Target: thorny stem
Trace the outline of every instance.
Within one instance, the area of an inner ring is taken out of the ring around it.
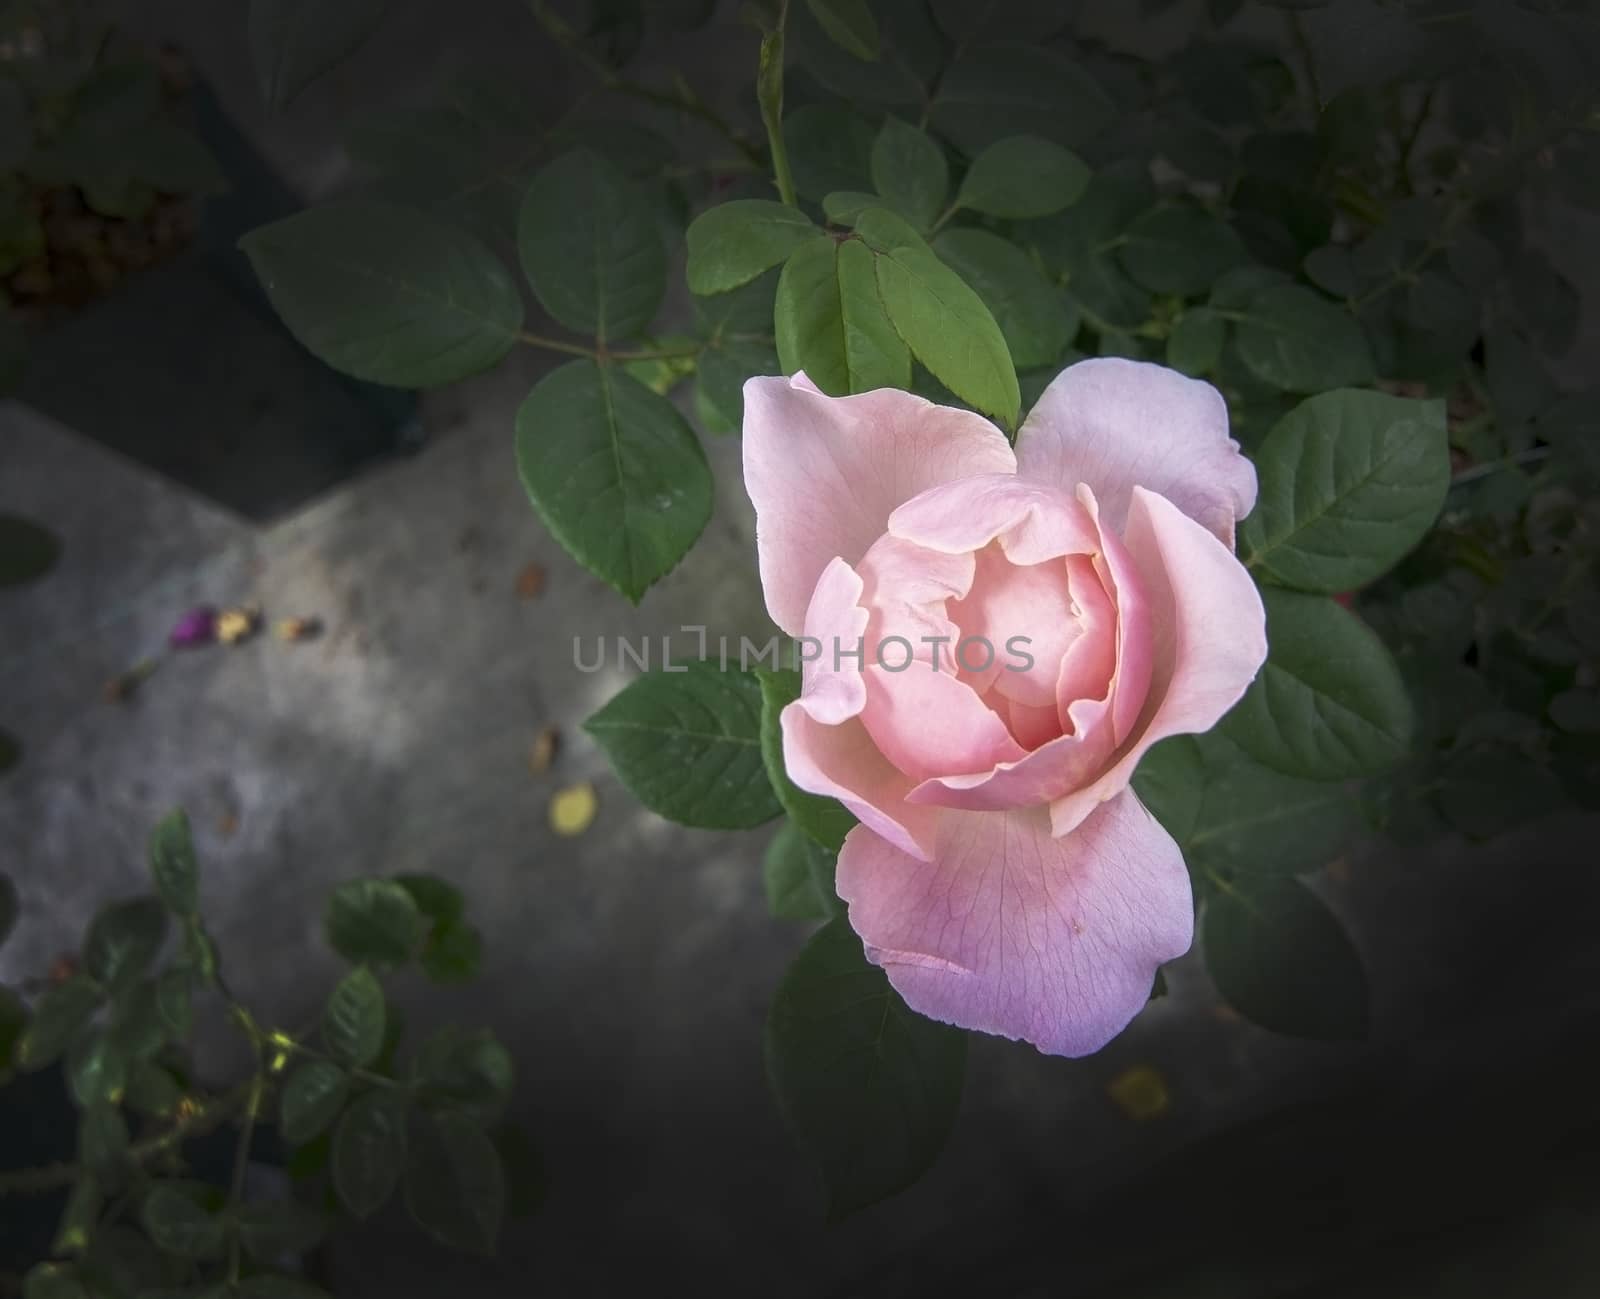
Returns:
[[[758,100],[767,134],[775,179],[781,201],[790,207],[799,207],[782,129],[784,45],[788,0],[781,0],[775,26],[764,35],[760,48],[757,87]]]

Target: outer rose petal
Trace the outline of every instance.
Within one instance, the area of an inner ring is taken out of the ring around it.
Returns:
[[[906,1003],[929,1018],[1029,1042],[1049,1055],[1082,1056],[1096,1051],[1125,1027],[1146,1003],[1158,965],[1184,953],[1192,942],[1193,912],[1188,875],[1176,844],[1129,791],[1098,808],[1072,836],[1053,838],[1043,808],[1009,813],[946,812],[940,821],[932,861],[917,861],[862,825],[851,831],[838,858],[838,889],[870,960],[882,967]]]
[[[1152,674],[1144,712],[1135,727],[1135,737],[1097,779],[1051,804],[1052,831],[1059,836],[1073,831],[1097,806],[1124,791],[1142,754],[1161,738],[1208,731],[1240,698],[1266,659],[1265,615],[1259,594],[1244,566],[1216,538],[1165,498],[1135,487],[1123,541],[1139,570],[1149,601],[1154,634]]]
[[[1113,531],[1122,531],[1135,486],[1162,494],[1232,549],[1235,522],[1249,513],[1258,494],[1255,469],[1230,436],[1225,402],[1213,387],[1160,365],[1117,358],[1097,358],[1070,365],[1050,383],[1022,425],[1017,441],[1018,476],[1069,491],[1086,482],[1099,498],[1103,519]]]
[[[839,799],[863,824],[909,855],[924,858],[931,856],[940,809],[907,804],[906,796],[914,782],[893,766],[879,750],[858,718],[836,726],[819,723],[808,714],[802,700],[788,704],[780,715],[785,768],[790,779],[805,791]]]
[[[745,487],[756,509],[759,566],[768,612],[785,633],[799,636],[810,597],[826,565],[837,556],[854,565],[884,532],[893,509],[929,487],[975,475],[1015,472],[1015,457],[999,428],[972,412],[939,406],[904,391],[886,389],[840,398],[826,397],[799,373],[792,379],[759,377],[748,380],[744,389],[743,457]]]

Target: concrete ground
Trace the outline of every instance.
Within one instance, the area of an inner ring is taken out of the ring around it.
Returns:
[[[425,400],[426,445],[417,456],[381,465],[268,527],[246,523],[17,403],[0,404],[0,507],[40,518],[64,539],[62,564],[44,583],[0,596],[0,721],[23,741],[24,762],[0,783],[0,836],[26,919],[0,956],[0,978],[36,973],[75,940],[96,901],[142,888],[147,828],[174,804],[189,808],[205,868],[204,902],[238,992],[270,1018],[297,1024],[315,1009],[339,968],[320,937],[320,900],[340,878],[428,870],[459,883],[487,940],[483,980],[465,991],[405,983],[396,994],[416,1032],[448,1017],[492,1025],[512,1047],[520,1078],[514,1109],[544,1154],[549,1194],[537,1217],[510,1225],[496,1260],[448,1256],[388,1217],[343,1237],[332,1252],[334,1293],[609,1296],[637,1286],[714,1296],[1437,1294],[1571,1294],[1600,1271],[1592,1232],[1596,1105],[1578,1047],[1600,1022],[1600,958],[1586,922],[1600,896],[1592,865],[1593,820],[1549,823],[1487,848],[1361,855],[1320,888],[1352,923],[1375,986],[1375,1041],[1348,1049],[1276,1039],[1225,1014],[1192,956],[1171,969],[1172,992],[1097,1058],[1063,1062],[993,1039],[974,1039],[963,1116],[944,1159],[920,1186],[888,1205],[824,1229],[816,1185],[765,1096],[759,1033],[771,990],[805,934],[765,915],[759,861],[769,831],[721,835],[673,827],[636,805],[577,727],[623,678],[574,670],[572,637],[666,635],[689,623],[736,635],[764,626],[736,440],[706,438],[718,485],[717,513],[695,552],[635,610],[573,564],[539,527],[513,472],[510,421],[545,361],[521,353],[494,374]],[[140,20],[184,34],[236,115],[304,193],[327,192],[341,177],[327,125],[349,101],[435,59],[422,6],[404,3],[376,58],[335,76],[288,122],[260,121],[237,33],[186,0],[160,0]],[[157,645],[185,607],[255,601],[269,616],[317,616],[321,640],[201,650],[168,661],[126,705],[105,701],[104,683]],[[1106,1084],[1134,1064],[1159,1068],[1173,1096],[1166,1116],[1135,1123],[1108,1098]],[[600,790],[601,817],[583,837],[557,838],[545,819],[552,789],[585,778]],[[496,40],[503,4],[452,5],[472,41]],[[566,740],[550,773],[529,772],[529,743],[548,724]],[[220,1076],[238,1061],[223,1038],[209,1039],[205,1067]],[[525,600],[515,583],[530,562],[547,570],[544,592]]]

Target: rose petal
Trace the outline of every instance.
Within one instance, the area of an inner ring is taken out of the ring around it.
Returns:
[[[1088,484],[1080,484],[1076,495],[1094,520],[1104,548],[1094,559],[1094,567],[1116,612],[1116,667],[1112,678],[1113,724],[1115,742],[1120,745],[1129,735],[1146,699],[1152,671],[1152,628],[1149,601],[1137,568],[1118,535],[1104,527],[1097,500]],[[1063,709],[1069,707],[1073,698],[1063,695],[1058,702]]]
[[[1053,700],[1062,730],[1070,725],[1069,709],[1077,700],[1104,698],[1109,691],[1116,668],[1118,639],[1117,614],[1096,560],[1081,555],[1066,557],[1068,584],[1082,633],[1069,646],[1059,665]]]
[[[894,510],[887,526],[891,534],[931,550],[953,553],[976,552],[997,539],[1011,562],[1025,566],[1072,553],[1092,553],[1098,549],[1098,533],[1086,512],[1071,492],[1021,480],[1014,475],[992,474],[931,488]]]
[[[743,455],[745,487],[756,509],[759,567],[768,610],[777,625],[790,635],[799,635],[812,593],[828,561],[838,557],[854,565],[884,532],[893,509],[929,487],[974,475],[1015,472],[1015,457],[999,428],[972,412],[939,406],[904,391],[885,389],[836,399],[821,394],[802,374],[790,379],[757,376],[744,387]]]
[[[802,669],[803,686],[801,699],[813,719],[833,726],[859,714],[866,704],[866,688],[862,678],[858,653],[863,647],[869,612],[860,605],[864,580],[842,559],[835,559],[827,566],[817,584],[805,616],[804,635],[811,643],[804,648],[807,655],[816,650],[816,656],[806,660]]]
[[[1112,764],[1091,783],[1060,798],[1051,807],[1052,827],[1058,836],[1074,830],[1097,805],[1118,795],[1127,785],[1143,752],[1168,735],[1206,732],[1239,700],[1266,658],[1265,616],[1259,593],[1245,568],[1211,533],[1163,497],[1135,487],[1124,539],[1150,601],[1153,633],[1151,681],[1142,718],[1134,725],[1135,740],[1123,747]]]
[[[1049,741],[1013,762],[1002,761],[986,773],[937,776],[919,784],[906,795],[910,803],[973,811],[1007,811],[1049,804],[1094,780],[1112,759],[1115,751],[1108,700],[1080,699],[1071,704],[1067,719],[1070,732]]]
[[[905,799],[914,782],[887,761],[857,717],[836,726],[820,723],[810,716],[801,700],[786,706],[780,716],[786,773],[796,786],[809,792],[838,799],[864,824],[906,853],[924,858],[931,853],[940,812],[934,808],[913,806]]]
[[[860,719],[886,758],[915,782],[955,773],[987,773],[998,763],[1019,760],[1026,752],[1013,738],[1004,721],[991,710],[967,684],[923,661],[912,661],[903,671],[890,671],[873,663],[865,669],[867,703]]]
[[[1119,358],[1095,358],[1069,366],[1050,383],[1022,425],[1016,444],[1020,478],[1069,491],[1086,482],[1098,496],[1105,521],[1113,531],[1122,532],[1135,485],[1162,494],[1232,549],[1236,521],[1249,513],[1257,496],[1256,470],[1230,437],[1226,404],[1213,387],[1162,366]]]
[[[893,986],[913,1009],[938,1021],[1030,1042],[1049,1055],[1083,1056],[1101,1048],[1145,1006],[1158,966],[1186,952],[1192,940],[1193,912],[1188,876],[1178,847],[1129,791],[1101,807],[1070,837],[1053,838],[1043,808],[1011,813],[947,813],[941,818],[931,860],[915,859],[863,826],[851,831],[838,858],[837,887],[870,960],[884,968]]]
[[[949,604],[949,617],[959,625],[963,639],[972,640],[959,665],[981,691],[991,688],[1009,698],[1033,707],[1053,706],[1060,665],[1068,650],[1083,633],[1068,579],[1067,561],[1060,557],[1030,565],[1016,565],[993,543],[977,553],[977,570],[967,598]],[[1008,652],[1008,644],[1014,637],[1025,637],[1032,665]]]

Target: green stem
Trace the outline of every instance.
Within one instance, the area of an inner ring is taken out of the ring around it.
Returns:
[[[781,0],[776,26],[764,35],[760,48],[757,87],[758,100],[768,139],[775,179],[781,201],[792,208],[799,206],[782,131],[784,36],[789,0]]]
[[[929,238],[938,233],[949,220],[959,211],[961,206],[959,200],[955,200],[939,215],[928,232]]]
[[[185,1141],[213,1131],[247,1101],[255,1080],[251,1080],[202,1105],[163,1134],[137,1142],[129,1147],[128,1158],[132,1163],[141,1164],[177,1148]],[[56,1163],[43,1166],[0,1174],[0,1195],[44,1193],[72,1185],[84,1171],[77,1163]]]
[[[237,1210],[243,1199],[244,1187],[254,1129],[260,1110],[265,1088],[265,1074],[262,1068],[259,1045],[257,1046],[255,1075],[250,1082],[248,1097],[237,1143],[227,1206],[230,1216]],[[230,1231],[228,1270],[229,1283],[238,1281],[240,1265],[240,1240],[238,1230]]]
[[[701,350],[700,346],[687,347],[615,350],[555,339],[519,330],[517,337],[524,344],[571,355],[597,360],[625,361],[665,360],[697,356]]]

